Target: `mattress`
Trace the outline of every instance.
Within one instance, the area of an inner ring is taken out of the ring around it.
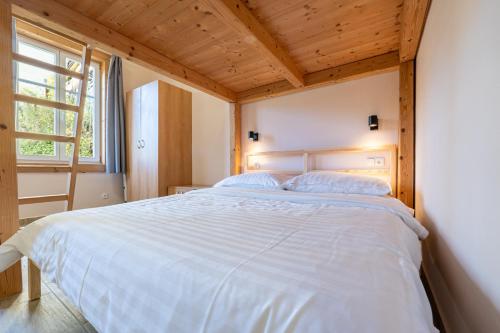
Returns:
[[[408,208],[394,198],[337,194],[303,194],[289,191],[224,188],[212,188],[179,195],[112,206],[60,213],[38,220],[20,231],[0,247],[0,271],[22,255],[28,255],[41,269],[46,278],[55,282],[99,332],[411,332],[435,332],[430,306],[419,277],[421,259],[420,242],[428,233],[412,216]]]

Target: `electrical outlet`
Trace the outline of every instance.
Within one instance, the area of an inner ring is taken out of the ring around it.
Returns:
[[[375,160],[375,167],[379,168],[383,168],[385,165],[385,158],[383,157],[377,157],[373,160]]]
[[[109,193],[105,193],[107,192],[101,194],[101,198],[107,200],[105,199],[109,199]]]

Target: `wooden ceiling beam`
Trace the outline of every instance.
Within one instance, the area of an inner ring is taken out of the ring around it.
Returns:
[[[303,74],[291,58],[283,46],[271,35],[246,6],[241,0],[203,0],[215,10],[213,14],[243,36],[243,40],[249,44],[257,48],[283,76],[283,77],[295,87],[302,87],[304,84]]]
[[[427,15],[432,0],[405,0],[404,3],[401,15],[400,49],[400,61],[403,62],[415,59],[423,32]]]
[[[305,75],[305,86],[300,88],[293,87],[290,83],[285,80],[258,87],[237,93],[238,103],[247,103],[297,92],[330,84],[339,83],[372,75],[397,70],[399,67],[399,56],[397,51],[335,67],[311,73]]]
[[[234,102],[237,95],[231,90],[203,75],[198,73],[150,48],[143,45],[71,9],[52,0],[9,0],[14,5],[12,9],[14,14],[42,26],[62,33],[110,53],[115,54],[151,69],[190,86],[227,101]]]

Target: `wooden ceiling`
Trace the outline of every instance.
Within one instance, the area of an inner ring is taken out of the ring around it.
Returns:
[[[101,44],[124,44],[117,47],[129,59],[139,58],[145,62],[154,56],[154,64],[173,76],[226,100],[235,101],[240,96],[247,96],[254,91],[267,91],[266,98],[279,86],[282,91],[290,91],[307,87],[310,76],[378,56],[386,55],[385,67],[390,68],[399,64],[393,55],[406,45],[404,61],[413,59],[416,51],[415,40],[419,39],[429,0],[178,0],[11,0],[14,4],[94,40]],[[109,34],[106,40],[101,34]],[[81,27],[74,23],[78,20]],[[161,64],[163,58],[166,65]]]

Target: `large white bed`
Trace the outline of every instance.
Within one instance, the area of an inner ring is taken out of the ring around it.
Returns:
[[[395,198],[348,194],[317,194],[265,189],[211,188],[185,194],[106,207],[74,211],[52,215],[37,221],[22,230],[0,247],[0,271],[22,255],[30,257],[41,269],[46,278],[54,281],[99,332],[413,332],[434,332],[431,309],[419,277],[421,259],[420,238],[424,238],[428,232],[413,218],[410,210]]]

